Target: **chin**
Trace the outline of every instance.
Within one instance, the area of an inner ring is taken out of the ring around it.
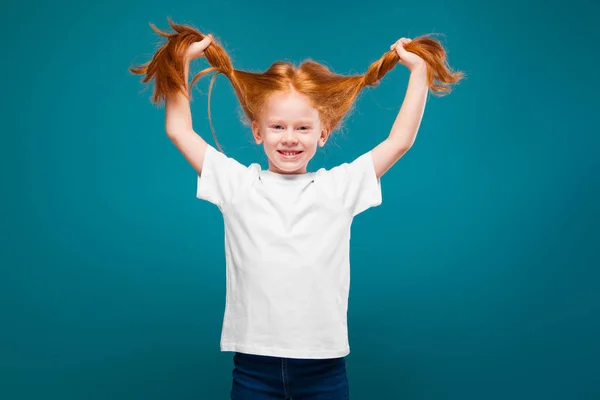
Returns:
[[[298,171],[303,171],[306,167],[306,163],[301,161],[287,162],[281,162],[281,160],[276,160],[278,161],[272,163],[281,173],[290,174],[301,173]]]
[[[278,169],[283,172],[288,173],[296,173],[301,170],[305,167],[305,165],[301,163],[290,163],[286,164],[275,164]]]

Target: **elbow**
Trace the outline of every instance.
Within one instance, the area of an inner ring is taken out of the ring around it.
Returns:
[[[171,128],[167,127],[166,130],[166,134],[169,139],[174,140],[189,132],[189,130],[180,128]]]
[[[167,124],[169,123],[165,124],[165,132],[167,136],[167,137],[171,138],[178,135],[178,131],[179,132],[182,130],[181,127],[174,124]]]
[[[409,151],[412,147],[414,143],[414,140],[413,142],[407,143],[403,143],[399,145],[399,151],[403,154]]]
[[[414,143],[414,140],[410,141],[404,140],[397,140],[391,139],[394,148],[397,154],[401,156],[408,152]]]
[[[177,135],[176,131],[168,129],[166,129],[166,134],[169,139],[174,139]]]

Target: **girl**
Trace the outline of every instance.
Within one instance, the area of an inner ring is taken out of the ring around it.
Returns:
[[[276,62],[263,74],[234,69],[229,56],[211,35],[206,36],[193,28],[169,22],[175,33],[165,33],[151,25],[156,32],[168,39],[148,63],[129,69],[132,73],[145,75],[143,82],[155,81],[153,103],[166,101],[166,134],[197,172],[197,197],[217,206],[224,216],[226,259],[226,305],[221,338],[221,351],[235,352],[231,398],[242,400],[267,399],[349,399],[345,357],[349,354],[346,314],[349,291],[349,243],[351,222],[356,215],[382,203],[380,177],[410,149],[417,134],[429,89],[436,94],[448,93],[450,85],[462,79],[462,73],[451,71],[445,63],[445,51],[438,41],[427,37],[399,39],[382,58],[372,64],[363,76],[339,76],[310,59],[297,67],[287,62]],[[354,160],[327,170],[307,171],[307,165],[319,148],[323,146],[348,112],[360,91],[367,86],[376,86],[382,77],[399,63],[411,70],[405,99],[388,137],[377,146]],[[209,88],[209,118],[212,85],[218,73],[224,74],[232,84],[257,144],[261,144],[268,158],[268,169],[263,170],[258,163],[245,166],[215,149],[193,130],[190,106],[190,89],[199,77],[216,71]],[[188,86],[189,62],[204,56],[212,67],[201,71]]]

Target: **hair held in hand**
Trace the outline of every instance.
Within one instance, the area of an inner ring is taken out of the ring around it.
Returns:
[[[334,73],[325,66],[313,60],[307,60],[296,66],[289,62],[276,61],[266,71],[258,73],[235,69],[229,56],[225,50],[213,36],[211,44],[204,50],[204,56],[211,67],[203,70],[194,76],[189,86],[184,77],[185,55],[188,48],[191,44],[202,40],[206,35],[191,26],[176,24],[169,18],[169,25],[174,29],[173,33],[163,32],[150,23],[151,28],[167,40],[155,53],[150,61],[142,65],[129,68],[130,72],[144,76],[142,82],[147,83],[151,81],[155,83],[152,98],[153,103],[160,103],[181,91],[191,100],[191,87],[203,76],[212,72],[216,72],[211,81],[208,96],[208,111],[210,119],[210,95],[214,81],[219,73],[227,76],[233,87],[245,116],[250,121],[257,120],[266,101],[271,94],[293,90],[306,96],[319,112],[321,120],[332,131],[339,127],[341,121],[351,108],[362,89],[368,86],[377,86],[382,78],[397,65],[400,59],[396,50],[389,50],[371,64],[363,75],[342,75]],[[427,63],[428,85],[432,94],[440,96],[451,92],[450,87],[463,78],[463,73],[452,71],[446,62],[446,52],[440,42],[428,35],[415,38],[405,46],[406,50],[419,56]]]

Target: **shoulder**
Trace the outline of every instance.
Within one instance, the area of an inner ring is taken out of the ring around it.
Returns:
[[[322,168],[317,172],[318,179],[332,196],[340,201],[347,210],[354,216],[371,207],[381,204],[381,188],[380,181],[376,175],[371,150],[359,155],[349,162],[345,162],[329,169]]]
[[[207,145],[202,171],[197,180],[197,197],[201,199],[206,199],[217,205],[224,205],[232,201],[232,199],[245,191],[257,179],[260,169],[260,165],[256,163],[245,165],[232,156],[227,155],[210,145]]]
[[[214,168],[221,168],[223,172],[237,172],[241,173],[248,172],[258,173],[261,169],[260,164],[256,162],[248,163],[247,164],[240,161],[235,156],[226,154],[218,150],[208,143],[205,156],[205,161],[210,164]]]
[[[329,168],[320,168],[315,172],[316,177],[323,179],[344,179],[354,174],[368,172],[373,168],[372,152],[370,150],[361,154],[348,161],[341,163]]]

